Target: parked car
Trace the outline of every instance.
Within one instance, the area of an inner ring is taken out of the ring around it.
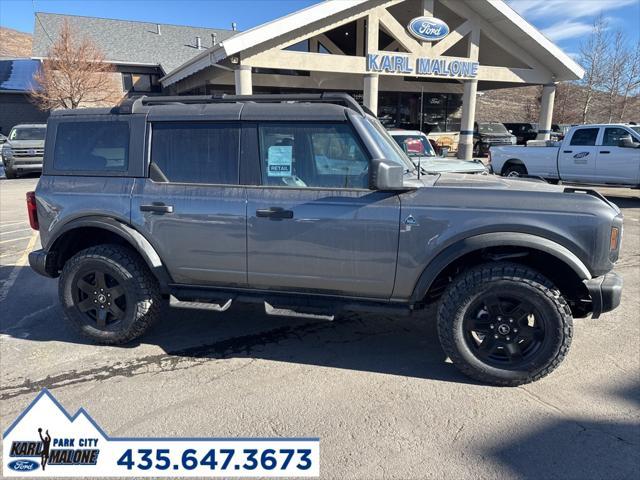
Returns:
[[[121,345],[141,336],[161,316],[164,302],[177,307],[225,311],[235,300],[263,303],[267,314],[327,316],[356,311],[408,316],[438,301],[438,332],[445,354],[465,373],[479,380],[501,385],[518,385],[545,377],[561,363],[571,344],[573,317],[597,316],[619,306],[622,281],[612,270],[619,254],[623,218],[618,208],[595,192],[580,192],[540,182],[481,175],[417,175],[416,168],[383,126],[346,94],[162,97],[128,99],[117,109],[82,109],[51,113],[48,125],[53,137],[47,142],[44,169],[35,192],[26,195],[30,225],[39,231],[42,247],[29,255],[30,266],[41,275],[59,278],[59,298],[69,324],[96,342]],[[341,169],[318,167],[326,159],[344,162]]]
[[[0,152],[4,165],[6,177],[11,180],[24,173],[41,172],[42,168],[46,129],[46,124],[24,124],[14,126],[9,133],[8,139],[0,148]]]
[[[426,135],[420,131],[414,130],[388,130],[392,137],[410,158],[417,168],[418,164],[424,173],[455,173],[488,174],[488,168],[479,160],[473,160],[469,161],[448,157],[444,157],[437,155]]]
[[[516,136],[510,133],[502,123],[496,122],[476,122],[474,126],[473,155],[476,156],[486,156],[488,153],[490,148],[494,146],[505,145],[515,145],[517,140]]]
[[[526,145],[528,141],[536,140],[538,136],[539,125],[536,123],[503,123],[509,132],[516,136],[516,143],[519,145]],[[558,125],[553,124],[551,128],[550,137],[551,141],[559,141],[563,136]]]
[[[632,187],[640,187],[640,127],[623,124],[608,124],[604,125],[583,125],[571,128],[562,143],[558,147],[552,143],[548,146],[532,147],[500,147],[491,149],[490,163],[495,173],[510,177],[528,175],[542,177],[555,183],[560,180],[573,183],[601,185],[614,185]]]
[[[4,144],[7,140],[7,137],[0,133],[0,145]]]

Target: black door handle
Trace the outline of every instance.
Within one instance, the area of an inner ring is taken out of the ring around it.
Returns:
[[[564,150],[563,153],[573,153],[573,151],[569,150]]]
[[[256,210],[256,216],[261,218],[282,219],[290,219],[294,216],[292,210],[286,210],[280,207],[271,207],[266,209],[260,209]]]
[[[608,154],[611,152],[609,151],[601,151],[599,153],[604,154]]]
[[[161,202],[154,202],[150,205],[140,205],[140,211],[144,212],[163,213],[173,213],[173,205],[167,205]]]

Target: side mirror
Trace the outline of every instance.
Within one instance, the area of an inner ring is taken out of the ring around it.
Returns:
[[[636,148],[637,145],[638,147],[638,144],[634,143],[632,137],[630,136],[625,136],[627,137],[622,137],[619,142],[619,146],[623,148]]]
[[[400,165],[385,159],[373,159],[370,165],[369,184],[369,188],[373,190],[392,191],[404,189],[403,183],[404,171],[405,169]]]

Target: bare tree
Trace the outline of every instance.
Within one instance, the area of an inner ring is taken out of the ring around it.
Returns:
[[[41,109],[46,110],[59,108],[74,109],[83,106],[115,105],[123,94],[114,77],[115,69],[112,64],[106,63],[104,54],[89,38],[78,36],[72,29],[69,24],[65,21],[56,40],[51,46],[41,68],[34,77],[36,84],[31,92],[32,99]]]
[[[608,25],[602,14],[595,20],[592,32],[585,42],[580,45],[580,63],[586,71],[582,83],[584,90],[584,100],[582,106],[582,122],[587,123],[590,108],[595,92],[603,88],[606,80],[606,65],[608,58],[608,48],[610,37],[607,31]]]
[[[615,111],[619,104],[619,100],[624,81],[626,66],[628,64],[630,53],[627,47],[625,37],[623,32],[619,30],[614,34],[614,38],[605,63],[605,71],[608,73],[605,75],[604,86],[607,94],[608,108],[608,124],[613,121]]]
[[[639,40],[634,49],[628,56],[627,62],[623,71],[622,80],[622,86],[620,94],[622,98],[622,103],[620,109],[618,121],[623,121],[624,116],[625,116],[629,98],[634,95],[638,94],[640,90],[640,42]]]

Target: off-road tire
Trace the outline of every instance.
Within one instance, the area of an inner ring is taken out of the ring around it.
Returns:
[[[76,331],[97,343],[115,345],[128,343],[141,336],[157,320],[161,313],[162,301],[158,283],[142,259],[130,248],[113,244],[106,244],[88,248],[79,252],[65,263],[59,281],[59,297],[67,320]],[[127,304],[123,318],[116,327],[107,330],[98,328],[85,313],[81,312],[74,299],[74,291],[78,277],[89,268],[103,269],[107,274],[119,280],[125,292]]]
[[[502,176],[507,177],[511,176],[516,177],[527,176],[528,172],[525,166],[520,164],[510,164],[502,171]]]
[[[453,280],[443,295],[438,311],[437,321],[438,333],[442,348],[457,368],[467,375],[479,381],[501,386],[516,386],[532,382],[542,378],[557,368],[567,354],[571,343],[573,330],[573,320],[570,308],[557,288],[546,278],[534,269],[519,264],[503,262],[483,264],[463,272]],[[471,350],[465,339],[463,320],[468,307],[482,296],[504,291],[510,289],[526,295],[526,299],[538,305],[548,327],[545,332],[546,346],[540,350],[540,357],[535,357],[530,364],[514,369],[500,368],[483,361]]]

